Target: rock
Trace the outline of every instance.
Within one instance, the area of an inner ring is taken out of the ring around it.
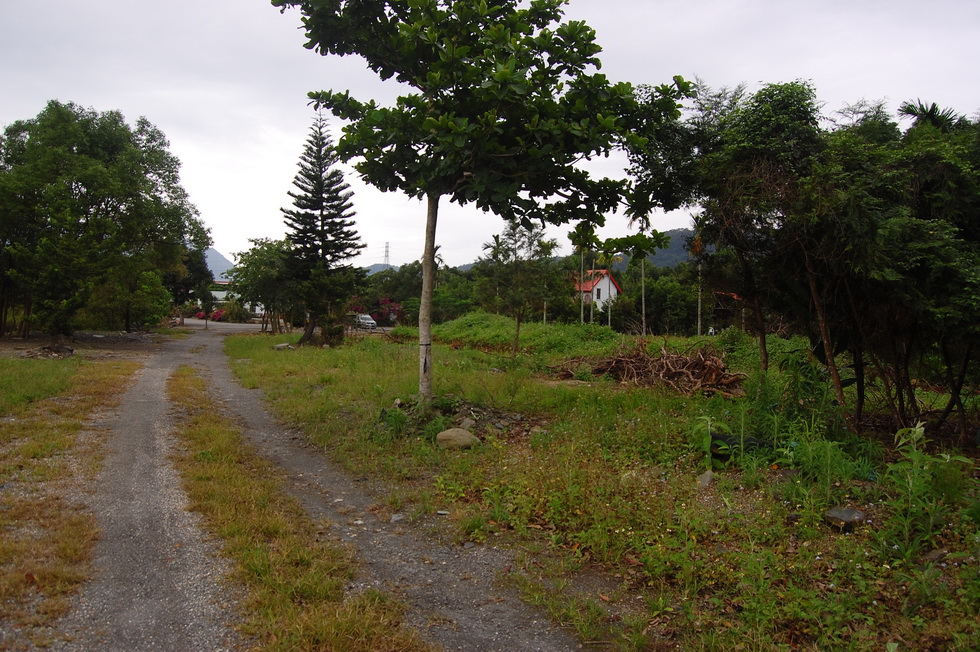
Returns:
[[[476,426],[476,421],[469,417],[466,417],[461,420],[459,424],[459,428],[466,430],[472,431]]]
[[[468,449],[477,446],[481,443],[479,439],[469,431],[462,428],[451,428],[436,435],[436,443],[441,447],[456,450]]]
[[[713,471],[709,469],[700,475],[698,479],[699,488],[704,489],[708,487],[712,481],[713,477]]]
[[[848,532],[853,530],[855,526],[861,523],[865,520],[866,516],[864,512],[847,507],[840,506],[836,506],[829,509],[824,515],[824,519],[827,524],[841,531]]]
[[[931,551],[921,556],[919,560],[921,565],[926,566],[941,561],[949,555],[948,549],[942,548]]]

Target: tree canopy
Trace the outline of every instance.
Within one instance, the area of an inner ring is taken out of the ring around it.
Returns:
[[[116,290],[103,296],[104,309],[122,316],[127,330],[132,324],[132,306],[163,289],[162,274],[179,270],[188,251],[205,249],[211,241],[179,181],[179,162],[169,151],[165,135],[143,117],[131,127],[118,111],[101,112],[51,100],[36,118],[14,122],[5,129],[0,146],[0,261],[0,315],[5,329],[8,316],[17,311],[22,332],[36,322],[52,334],[71,334],[79,311],[88,303],[95,288],[114,286]]]
[[[696,160],[699,235],[716,247],[708,258],[714,267],[734,261],[726,283],[751,305],[764,362],[767,319],[777,316],[811,338],[817,358],[827,366],[839,405],[858,426],[865,410],[870,368],[882,388],[875,412],[889,411],[897,427],[908,427],[930,416],[938,426],[955,411],[964,416],[960,397],[966,377],[977,379],[975,353],[980,319],[977,212],[980,201],[980,126],[934,105],[906,102],[898,112],[915,120],[904,134],[878,104],[850,107],[832,127],[823,126],[814,91],[807,83],[768,84],[751,96],[731,95],[718,113],[690,126],[710,127],[699,136],[702,149]],[[949,404],[937,414],[927,415],[916,397],[916,378],[926,377],[950,393]],[[837,358],[846,351],[850,364],[843,369]],[[852,396],[844,392],[848,384],[856,387]]]

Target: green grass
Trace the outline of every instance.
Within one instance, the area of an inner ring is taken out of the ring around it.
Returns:
[[[387,478],[394,486],[390,500],[417,512],[448,509],[457,540],[505,542],[568,560],[546,577],[532,560],[513,572],[529,599],[540,602],[588,641],[597,637],[616,650],[663,644],[689,649],[872,649],[971,648],[980,644],[974,623],[980,614],[980,536],[977,480],[969,467],[947,473],[944,460],[915,458],[915,491],[902,493],[889,471],[897,462],[875,443],[845,434],[797,341],[780,342],[773,355],[773,372],[753,381],[748,397],[739,401],[682,397],[593,378],[589,384],[553,382],[544,371],[559,357],[562,344],[530,346],[517,361],[507,363],[494,342],[508,342],[508,321],[480,315],[440,327],[433,358],[438,427],[451,423],[458,409],[492,414],[479,431],[486,445],[465,453],[449,453],[432,444],[434,426],[393,405],[398,398],[410,406],[417,382],[417,346],[367,337],[335,349],[273,350],[273,344],[290,338],[233,337],[226,343],[238,374],[248,386],[262,387],[279,415],[305,429],[309,439],[354,471]],[[755,437],[771,445],[712,464],[715,478],[706,489],[697,484],[709,461],[698,426],[708,421],[743,441]],[[585,340],[579,327],[548,326],[555,332],[528,341],[568,342],[569,356],[609,354],[622,344],[617,334]],[[944,515],[941,523],[914,523],[917,549],[897,555],[888,533],[905,519],[912,500],[916,509],[928,504]],[[823,525],[823,511],[834,503],[866,509],[873,521],[852,534],[841,534]],[[619,586],[605,601],[579,584],[575,566],[599,568]],[[729,334],[718,343],[731,349],[728,357],[750,371],[755,341]],[[671,340],[667,345],[683,352],[700,342]],[[940,561],[924,561],[926,553],[939,548],[949,551]],[[598,628],[593,606],[608,611],[608,620]],[[636,613],[635,603],[648,605],[645,613]]]
[[[0,357],[0,416],[8,414],[16,410],[21,410],[34,402],[60,394],[68,388],[72,378],[77,371],[79,362],[75,359],[55,360],[6,358]]]

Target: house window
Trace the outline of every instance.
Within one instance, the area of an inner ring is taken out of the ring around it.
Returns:
[[[596,302],[601,301],[601,288],[596,288]]]

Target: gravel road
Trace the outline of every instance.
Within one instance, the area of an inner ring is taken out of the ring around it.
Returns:
[[[102,535],[96,550],[95,572],[59,626],[57,650],[181,651],[246,649],[250,645],[235,633],[235,589],[222,580],[228,570],[188,505],[170,460],[173,445],[173,427],[164,383],[179,365],[193,364],[207,380],[216,408],[245,425],[245,435],[260,453],[281,467],[287,478],[287,487],[315,520],[326,519],[333,524],[328,532],[355,547],[360,566],[348,589],[355,592],[371,587],[389,591],[409,603],[409,621],[426,639],[449,650],[484,651],[557,651],[583,649],[571,632],[553,625],[541,612],[521,602],[515,593],[495,582],[498,573],[513,564],[512,552],[486,545],[468,546],[444,545],[424,531],[434,524],[414,523],[376,508],[382,501],[369,481],[355,478],[327,460],[298,435],[277,423],[264,408],[261,391],[243,389],[234,379],[222,348],[223,337],[233,332],[258,327],[213,323],[207,326],[189,319],[192,336],[166,342],[152,353],[115,412],[98,425],[110,429],[105,465],[88,501],[98,517]]]

